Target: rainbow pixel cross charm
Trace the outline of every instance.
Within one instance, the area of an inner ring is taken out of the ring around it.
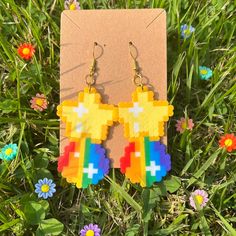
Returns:
[[[117,115],[117,109],[113,105],[103,104],[101,102],[101,97],[94,87],[87,87],[84,91],[79,93],[77,101],[64,101],[57,107],[57,114],[65,124],[65,135],[69,138],[70,142],[65,148],[64,154],[58,158],[58,171],[61,172],[62,176],[66,178],[69,183],[74,183],[79,188],[85,188],[90,184],[97,184],[108,173],[110,161],[105,155],[105,151],[101,144],[102,141],[106,139],[107,136],[108,126],[111,126],[116,119]]]
[[[155,101],[153,92],[148,90],[147,86],[138,86],[132,96],[132,102],[123,102],[118,104],[119,116],[119,120],[124,126],[125,137],[129,139],[130,144],[125,149],[125,155],[120,160],[120,164],[121,172],[125,174],[133,183],[140,183],[142,187],[150,186],[155,182],[159,182],[167,173],[171,168],[170,156],[166,152],[166,147],[158,141],[164,134],[164,123],[168,121],[169,117],[173,115],[173,106],[169,105],[167,101]]]

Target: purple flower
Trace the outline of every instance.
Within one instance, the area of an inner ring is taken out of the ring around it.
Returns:
[[[100,236],[101,229],[99,228],[97,224],[88,224],[90,225],[85,225],[83,229],[80,232],[80,236]]]
[[[191,195],[189,199],[190,200],[190,204],[195,210],[197,209],[196,202],[199,206],[201,210],[204,206],[205,206],[209,199],[208,200],[208,195],[206,191],[202,190],[198,190],[200,189],[196,190],[191,194]]]
[[[76,1],[78,0],[65,0],[64,4],[64,8],[67,10],[80,10],[80,6],[79,2]]]

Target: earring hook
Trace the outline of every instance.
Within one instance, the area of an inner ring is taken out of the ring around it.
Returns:
[[[133,60],[134,68],[133,67],[134,72],[133,83],[137,86],[141,86],[143,89],[144,82],[142,81],[144,81],[142,76],[140,72],[140,69],[138,65],[137,58],[138,54],[137,56],[137,50],[133,43],[130,40],[129,45],[129,51],[131,56]],[[136,51],[136,55],[135,57],[133,53],[132,54],[132,49],[133,47]]]
[[[91,65],[89,74],[87,76],[86,74],[85,80],[87,85],[88,85],[90,91],[91,89],[91,85],[92,87],[95,83],[96,82],[95,79],[96,65],[98,56],[96,59],[95,54],[95,47],[99,44],[96,42],[94,42],[93,51],[93,61]]]
[[[93,51],[93,61],[90,69],[90,73],[89,73],[91,77],[94,75],[96,68],[96,63],[98,56],[96,59],[95,54],[95,47],[99,44],[96,42],[94,42]]]
[[[93,51],[93,59],[96,60],[98,58],[95,58],[95,47],[99,44],[96,42],[94,42]]]
[[[130,54],[134,61],[135,60],[137,59],[137,51],[133,43],[132,42],[131,40],[129,43],[129,50]],[[134,56],[132,52],[132,48],[134,48],[136,51],[136,56]]]

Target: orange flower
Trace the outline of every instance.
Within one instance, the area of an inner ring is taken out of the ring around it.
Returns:
[[[30,60],[34,54],[35,50],[34,46],[32,44],[28,43],[23,43],[25,44],[21,44],[18,48],[17,50],[20,57],[26,60]]]
[[[220,147],[225,148],[227,148],[225,149],[229,152],[231,152],[231,151],[236,149],[236,136],[233,134],[226,134],[224,137],[223,135],[219,141],[219,143]]]

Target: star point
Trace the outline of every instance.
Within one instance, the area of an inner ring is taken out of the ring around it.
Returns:
[[[173,106],[169,105],[167,101],[160,101],[154,100],[154,94],[151,90],[150,92],[146,86],[142,88],[138,87],[132,95],[132,102],[123,102],[118,104],[119,112],[119,122],[124,123],[125,131],[125,136],[130,139],[130,141],[134,140],[140,136],[144,134],[152,139],[157,140],[161,139],[159,138],[164,135],[164,122],[168,121],[169,117],[173,115]]]
[[[111,126],[116,119],[117,121],[116,115],[117,116],[116,108],[112,105],[104,104],[101,103],[101,97],[99,93],[93,87],[90,91],[86,88],[84,91],[79,93],[77,101],[66,101],[62,102],[62,104],[58,106],[58,110],[57,114],[59,115],[61,119],[66,125],[66,136],[70,138],[70,141],[77,141],[84,137],[89,137],[96,143],[100,143],[101,141],[106,139],[108,126]]]

